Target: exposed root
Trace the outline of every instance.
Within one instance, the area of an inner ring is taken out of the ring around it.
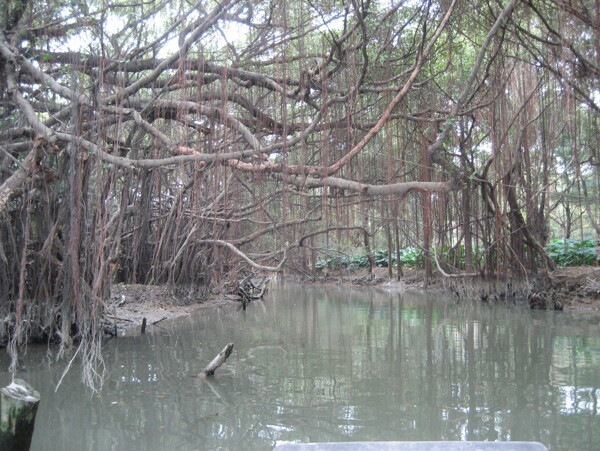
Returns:
[[[443,284],[445,288],[453,292],[459,299],[464,300],[492,302],[502,302],[525,303],[529,297],[533,288],[531,279],[513,279],[505,277],[500,277],[492,279],[482,279],[480,275],[476,277],[446,278],[443,279]]]

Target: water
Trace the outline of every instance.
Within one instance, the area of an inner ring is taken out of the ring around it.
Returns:
[[[598,313],[534,312],[518,307],[459,304],[445,295],[418,293],[393,294],[376,291],[277,285],[264,302],[254,303],[244,312],[234,306],[201,310],[195,317],[178,320],[141,336],[121,338],[107,342],[104,352],[108,375],[103,392],[94,395],[84,390],[75,367],[55,392],[64,364],[49,363],[45,349],[30,349],[19,374],[42,393],[32,448],[36,450],[142,450],[269,449],[281,441],[462,440],[540,441],[553,450],[585,450],[600,449],[600,335]],[[233,354],[211,379],[195,377],[229,341],[235,344]],[[7,382],[8,374],[2,373],[0,382]]]

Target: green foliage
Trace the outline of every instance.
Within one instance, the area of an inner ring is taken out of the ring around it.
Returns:
[[[356,255],[331,258],[318,260],[315,266],[317,270],[322,271],[326,268],[329,270],[337,270],[342,269],[355,270],[363,268],[368,268],[369,264],[368,256],[365,253]],[[414,267],[423,267],[423,253],[421,249],[413,247],[408,247],[400,250],[400,259],[403,266]],[[388,249],[381,249],[373,252],[373,256],[376,267],[388,267]],[[392,254],[392,265],[397,266],[396,252]]]
[[[388,249],[383,249],[381,250],[376,250],[373,254],[374,260],[375,262],[375,266],[380,267],[388,267]],[[395,266],[396,264],[396,257],[394,253],[392,256],[392,265]]]
[[[580,240],[564,238],[551,240],[546,247],[547,254],[560,266],[569,266],[594,265],[600,263],[600,240],[588,237]]]
[[[344,269],[355,270],[361,268],[365,268],[369,266],[367,254],[362,254],[364,255],[347,256],[324,259],[319,260],[315,265],[317,270],[321,271],[326,268],[329,270],[335,270]]]
[[[424,263],[423,251],[421,249],[414,247],[408,247],[400,250],[400,259],[403,266],[416,267],[423,267]]]
[[[368,255],[364,254],[328,258],[319,260],[315,266],[318,271],[322,271],[326,268],[332,270],[346,269],[350,271],[369,267]],[[440,259],[447,262],[454,267],[460,269],[465,269],[466,263],[465,248],[463,244],[455,247],[446,246],[437,251]],[[400,260],[403,267],[424,268],[424,255],[422,249],[415,247],[407,247],[400,250]],[[373,252],[373,256],[376,267],[388,267],[388,249],[380,249]],[[473,250],[472,265],[477,266],[482,254],[477,250]],[[393,251],[391,260],[393,268],[397,266],[397,256]]]

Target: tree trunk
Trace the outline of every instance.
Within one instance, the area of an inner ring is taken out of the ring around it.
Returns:
[[[368,270],[371,277],[373,276],[373,268],[375,263],[370,243],[370,240],[368,232],[369,228],[369,224],[368,209],[363,216],[363,225],[364,231],[363,235],[364,239],[364,244],[365,252],[367,256],[369,266]]]
[[[473,266],[473,236],[471,222],[471,207],[470,190],[472,190],[471,183],[468,183],[462,194],[462,210],[465,248],[465,271],[469,273],[474,271]]]
[[[403,274],[401,256],[401,247],[399,233],[399,227],[398,220],[399,222],[398,207],[398,202],[394,202],[393,207],[393,211],[394,225],[396,253],[397,269],[397,280],[400,281],[404,275]]]
[[[388,271],[388,278],[391,280],[393,277],[393,257],[395,250],[394,243],[392,239],[389,221],[386,221],[386,233],[388,249],[387,261]]]
[[[432,236],[431,194],[424,190],[421,194],[422,200],[423,237],[423,253],[425,269],[425,277],[423,287],[426,288],[429,284],[432,274],[431,246]],[[430,182],[431,180],[430,160],[425,138],[423,141],[421,155],[422,160],[421,177],[422,181]]]

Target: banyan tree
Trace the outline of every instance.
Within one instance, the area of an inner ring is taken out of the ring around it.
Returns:
[[[74,343],[86,363],[88,382],[94,384],[101,342],[103,305],[114,282],[194,287],[201,298],[255,272],[314,273],[317,260],[355,248],[386,248],[390,259],[408,245],[422,250],[428,276],[436,267],[456,280],[467,274],[494,279],[521,278],[554,268],[543,247],[554,229],[561,233],[568,212],[570,226],[584,223],[594,233],[600,233],[598,199],[598,138],[600,12],[593,0],[467,0],[391,1],[225,0],[71,1],[9,0],[0,4],[0,271],[2,338],[14,348],[32,337],[59,341],[64,352]],[[451,257],[459,251],[465,254],[460,265]]]

